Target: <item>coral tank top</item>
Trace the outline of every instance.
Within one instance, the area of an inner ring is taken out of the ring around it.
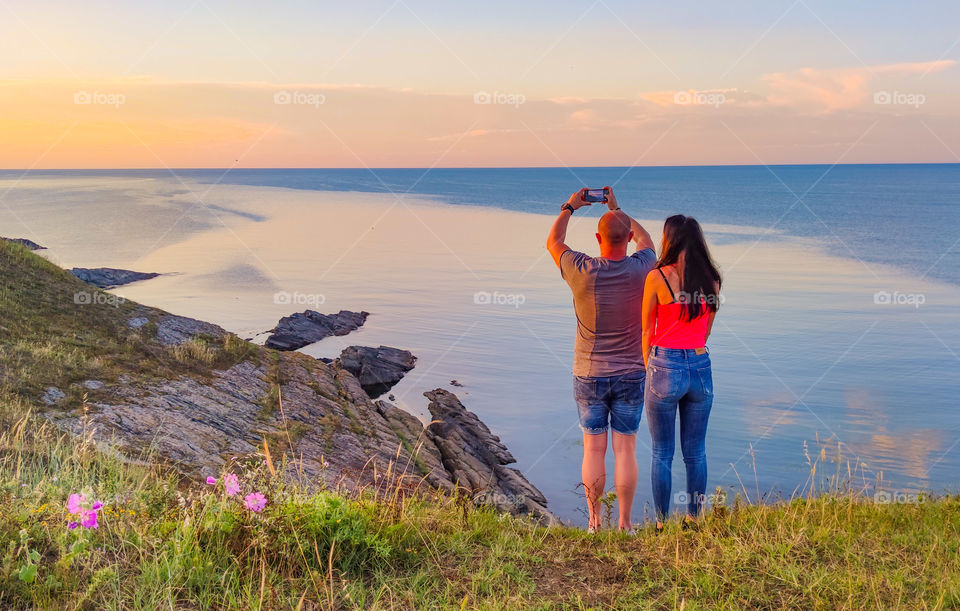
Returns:
[[[658,304],[655,330],[650,345],[671,349],[689,349],[704,348],[705,344],[710,312],[705,306],[704,301],[701,297],[701,301],[704,305],[700,315],[692,320],[683,320],[683,304],[677,301],[673,290],[662,271],[658,268],[674,300],[671,304]]]

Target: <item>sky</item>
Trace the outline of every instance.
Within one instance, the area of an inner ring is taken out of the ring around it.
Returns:
[[[960,3],[935,1],[921,3],[790,0],[658,3],[612,0],[499,2],[368,0],[357,2],[175,0],[163,2],[0,0],[0,168],[375,167],[457,167],[960,162]]]

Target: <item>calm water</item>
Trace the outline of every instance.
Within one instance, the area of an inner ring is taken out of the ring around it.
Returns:
[[[277,290],[324,296],[320,310],[365,309],[375,314],[358,334],[327,340],[304,350],[316,356],[336,355],[347,343],[384,344],[410,348],[421,358],[417,368],[394,390],[398,403],[421,416],[426,410],[422,392],[457,379],[466,385],[454,391],[500,435],[518,458],[518,466],[546,493],[555,512],[582,523],[578,482],[580,450],[569,372],[574,328],[569,293],[542,247],[554,210],[577,187],[615,185],[621,205],[638,218],[655,221],[680,211],[702,220],[726,277],[726,302],[711,341],[717,392],[708,438],[709,486],[725,485],[754,497],[772,491],[789,495],[808,478],[804,445],[816,456],[818,438],[839,447],[844,460],[862,461],[868,478],[882,477],[893,491],[956,490],[960,455],[960,323],[960,165],[910,166],[511,169],[437,170],[216,170],[76,172],[0,172],[0,235],[29,237],[50,247],[49,256],[65,266],[114,266],[175,273],[123,289],[125,296],[186,315],[209,319],[246,336],[267,328],[293,308],[273,302]],[[568,243],[593,253],[591,210],[573,225]],[[639,513],[650,498],[648,449],[641,429]],[[520,305],[477,304],[474,295],[486,292],[523,299]],[[675,463],[676,484],[683,482],[680,456]]]

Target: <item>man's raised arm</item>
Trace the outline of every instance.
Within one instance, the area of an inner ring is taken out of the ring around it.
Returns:
[[[549,233],[546,246],[558,267],[560,266],[560,260],[562,253],[571,249],[565,243],[566,234],[569,221],[573,211],[590,204],[583,199],[585,188],[579,190],[571,195],[567,202],[562,207],[560,214],[554,223]]]
[[[648,248],[655,250],[655,246],[651,236],[637,221],[625,213],[619,206],[615,195],[612,188],[606,187],[608,189],[607,196],[607,204],[610,210],[620,210],[630,220],[633,239],[636,243],[638,252]]]

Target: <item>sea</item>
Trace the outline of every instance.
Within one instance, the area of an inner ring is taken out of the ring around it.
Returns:
[[[370,311],[367,325],[346,337],[329,338],[302,350],[315,357],[332,357],[350,344],[395,346],[415,352],[418,366],[390,392],[393,402],[428,421],[424,391],[448,387],[500,437],[517,459],[515,466],[546,494],[552,511],[575,525],[587,521],[579,472],[582,446],[572,394],[571,364],[575,323],[570,293],[545,249],[546,234],[562,202],[578,188],[612,186],[623,209],[642,222],[658,241],[664,217],[680,212],[700,220],[724,276],[723,301],[710,343],[716,393],[707,436],[708,488],[755,503],[808,494],[836,483],[863,490],[879,502],[918,502],[922,493],[958,492],[960,483],[960,164],[909,165],[324,169],[0,170],[0,236],[29,238],[47,247],[43,254],[64,267],[116,267],[163,273],[160,277],[113,290],[118,295],[179,314],[205,319],[259,342],[280,317],[303,309]],[[652,518],[649,438],[644,417],[637,442],[640,471],[634,518]],[[570,247],[596,255],[595,227],[601,208],[578,210],[567,237]],[[683,462],[677,447],[674,491],[683,489]],[[613,490],[613,457],[609,459],[607,488]]]

